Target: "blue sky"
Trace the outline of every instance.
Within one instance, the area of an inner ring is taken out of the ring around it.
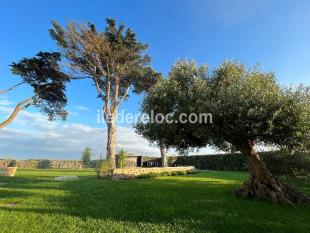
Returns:
[[[244,0],[212,1],[189,0],[135,1],[116,0],[112,1],[66,1],[62,0],[46,1],[30,1],[24,2],[11,0],[0,2],[0,90],[18,82],[19,78],[10,74],[9,64],[22,58],[32,56],[41,50],[52,51],[56,49],[54,42],[49,38],[48,30],[51,26],[51,20],[56,20],[63,24],[68,19],[79,22],[91,22],[97,24],[98,28],[104,29],[104,18],[111,17],[125,24],[136,32],[139,40],[149,44],[148,52],[152,59],[152,67],[166,75],[175,61],[181,58],[195,59],[200,63],[208,63],[213,68],[226,59],[236,59],[248,65],[261,64],[265,71],[274,71],[278,80],[283,85],[302,83],[310,85],[310,2],[305,0],[293,1],[275,1],[269,0],[248,1]],[[30,108],[6,129],[1,131],[0,155],[7,155],[19,158],[79,158],[80,150],[87,145],[93,146],[96,155],[105,151],[105,125],[96,124],[97,109],[103,104],[96,98],[95,88],[87,81],[71,82],[68,88],[69,105],[68,109],[71,114],[66,122],[50,123],[33,108]],[[135,135],[130,125],[120,125],[118,148],[123,148],[134,153],[158,154],[157,148],[149,146],[147,142]],[[23,87],[0,98],[0,120],[4,119],[17,102],[31,96],[31,88]],[[121,109],[137,114],[141,97],[132,95],[126,103],[122,104]]]

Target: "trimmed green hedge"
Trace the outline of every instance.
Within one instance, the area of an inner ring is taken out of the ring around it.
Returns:
[[[210,155],[183,156],[168,157],[169,166],[194,166],[198,169],[206,170],[222,170],[243,171],[247,170],[246,162],[246,158],[241,154],[235,153],[237,154]],[[310,174],[310,155],[302,153],[296,153],[292,156],[289,152],[281,151],[277,151],[273,152],[264,152],[260,153],[261,158],[265,161],[266,165],[271,172],[275,175],[305,176]]]
[[[263,160],[268,168],[273,174],[280,175],[303,176],[305,176],[310,175],[310,154],[308,154],[297,152],[293,155],[289,152],[282,151],[278,151],[276,152],[267,152],[261,153],[261,156]]]
[[[137,179],[152,178],[158,177],[171,176],[177,176],[181,175],[194,174],[198,172],[192,171],[172,171],[170,172],[154,173],[150,173],[142,175],[138,175],[137,178]]]
[[[246,164],[244,156],[240,154],[225,154],[221,155],[206,155],[184,156],[169,157],[168,162],[170,166],[195,166],[195,168],[203,170],[235,170],[239,171],[242,170],[246,170]]]

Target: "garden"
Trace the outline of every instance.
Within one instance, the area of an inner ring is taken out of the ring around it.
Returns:
[[[56,232],[185,232],[228,232],[249,232],[249,228],[253,232],[293,232],[309,232],[309,206],[291,207],[257,201],[241,199],[232,195],[232,190],[238,188],[248,175],[246,172],[228,171],[210,171],[182,176],[164,176],[151,179],[141,179],[118,181],[97,178],[93,169],[37,169],[33,170],[18,170],[16,176],[12,178],[0,177],[0,220],[1,232],[29,232]],[[295,185],[305,193],[310,194],[310,181],[290,180],[289,182]],[[58,176],[78,176],[79,180],[59,181],[53,180]]]
[[[94,15],[106,6],[88,11],[81,8],[88,16],[68,18],[57,15],[53,4],[47,3],[55,11],[42,15],[23,26],[22,15],[15,16],[20,25],[1,27],[8,31],[14,28],[28,30],[4,34],[0,49],[7,52],[1,62],[0,105],[0,232],[208,232],[212,233],[229,232],[280,232],[305,233],[310,232],[310,90],[308,78],[309,65],[305,64],[309,43],[304,43],[302,50],[297,46],[300,42],[296,37],[281,41],[293,35],[309,37],[302,29],[294,27],[284,34],[265,32],[260,35],[252,28],[238,27],[240,31],[230,31],[235,25],[220,29],[216,23],[212,33],[201,25],[207,26],[209,21],[192,17],[194,24],[188,25],[183,16],[171,25],[152,11],[147,17],[137,10],[135,16],[123,18],[124,14],[106,12],[107,18],[102,14],[92,22],[85,19]],[[294,59],[282,51],[295,55],[295,50],[305,55]],[[213,38],[212,43],[199,42],[200,38]],[[308,7],[300,7],[293,19],[301,17],[299,13]],[[144,20],[152,15],[156,15],[147,26]],[[251,43],[246,39],[250,30],[253,36]],[[35,13],[36,3],[26,14]],[[8,52],[7,47],[17,48],[18,52]],[[65,2],[67,10],[77,7]],[[265,50],[258,49],[257,43],[266,46]],[[300,24],[289,21],[287,27]],[[261,27],[275,22],[271,19]],[[221,10],[235,7],[220,6]],[[160,8],[158,14],[168,9]],[[171,9],[165,19],[170,19]],[[180,7],[181,2],[170,9]],[[257,62],[261,59],[266,67]],[[273,58],[273,51],[279,54]],[[222,17],[212,17],[218,21]]]

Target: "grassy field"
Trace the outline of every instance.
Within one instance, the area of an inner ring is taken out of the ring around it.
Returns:
[[[238,199],[231,194],[232,190],[240,185],[246,178],[248,174],[239,172],[207,172],[184,176],[174,177],[164,177],[153,179],[144,179],[125,181],[114,181],[96,178],[93,170],[32,170],[30,171],[18,171],[16,177],[12,178],[0,177],[0,232],[91,232],[215,232],[247,232],[278,233],[290,232],[294,233],[303,232],[310,232],[310,205],[296,208],[275,205],[259,201]],[[53,176],[78,175],[80,180],[55,182]],[[310,193],[310,183],[305,183],[297,185],[305,192]]]

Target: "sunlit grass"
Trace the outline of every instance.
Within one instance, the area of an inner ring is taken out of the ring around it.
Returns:
[[[243,200],[232,196],[232,190],[236,188],[249,176],[242,172],[225,172],[213,171],[183,176],[158,177],[154,179],[143,179],[123,181],[114,181],[106,179],[97,179],[93,170],[54,170],[45,170],[18,171],[16,177],[10,178],[0,177],[0,232],[155,232],[277,232],[310,232],[310,206],[305,206],[294,208],[276,205],[254,200]],[[80,180],[64,181],[60,182],[54,181],[54,176],[73,176],[78,175]],[[305,182],[297,184],[305,191],[309,193],[310,182]]]
[[[227,185],[230,184],[240,184],[240,176],[245,176],[245,174],[241,172],[240,173],[236,172],[231,174],[232,173],[226,174],[225,176],[225,172],[221,172],[211,171],[213,172],[208,172],[200,173],[199,176],[195,175],[181,176],[175,176],[169,177],[165,176],[156,178],[159,179],[170,180],[181,181],[200,182],[206,182],[210,184],[212,183],[217,184]]]

